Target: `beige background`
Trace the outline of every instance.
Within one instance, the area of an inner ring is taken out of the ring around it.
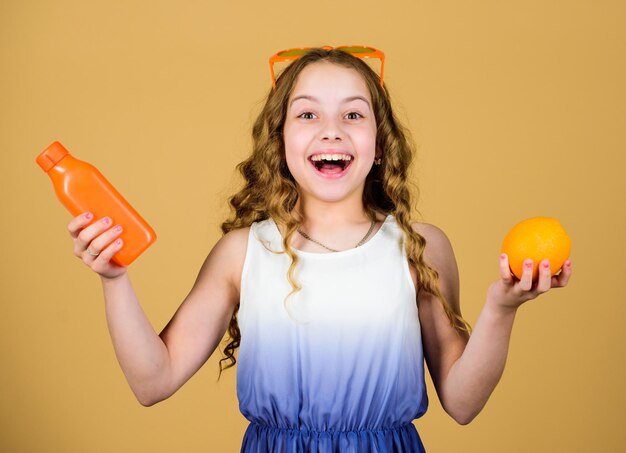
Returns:
[[[202,261],[219,236],[219,225],[226,213],[225,200],[237,185],[234,167],[249,152],[251,123],[270,84],[267,61],[271,53],[288,47],[333,44],[370,44],[387,54],[386,78],[400,116],[413,132],[420,151],[415,171],[419,178],[422,220],[440,226],[453,242],[460,267],[464,316],[474,325],[490,283],[498,277],[498,250],[505,232],[517,221],[540,214],[559,218],[573,238],[573,277],[568,288],[554,291],[523,307],[518,314],[505,373],[484,411],[468,426],[459,426],[443,412],[428,377],[431,405],[426,415],[415,422],[429,452],[618,452],[626,449],[624,428],[626,393],[623,268],[626,126],[626,8],[620,1],[425,1],[295,2],[108,1],[0,1],[0,148],[2,152],[0,262],[2,313],[0,320],[0,452],[236,452],[247,424],[238,411],[233,368],[216,384],[218,353],[172,398],[151,408],[142,408],[134,399],[117,364],[106,327],[99,280],[72,256],[66,225],[70,217],[54,197],[49,180],[34,163],[35,155],[57,138],[79,158],[95,163],[155,228],[160,239],[130,270],[141,303],[158,332],[162,329],[190,288]]]

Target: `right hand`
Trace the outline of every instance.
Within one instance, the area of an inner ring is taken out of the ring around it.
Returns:
[[[68,226],[68,230],[72,238],[74,245],[74,255],[81,259],[85,264],[102,277],[112,279],[120,276],[126,273],[126,267],[121,266],[111,261],[111,258],[123,247],[123,243],[122,239],[117,237],[122,233],[121,226],[113,224],[111,218],[107,217],[99,219],[92,224],[87,226],[93,219],[93,214],[89,213],[84,213],[70,220]]]

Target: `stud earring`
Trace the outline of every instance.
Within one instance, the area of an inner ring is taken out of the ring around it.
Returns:
[[[374,164],[376,165],[380,165],[382,160],[381,158],[378,158],[374,160]]]

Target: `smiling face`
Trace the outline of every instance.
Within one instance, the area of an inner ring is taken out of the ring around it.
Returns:
[[[376,123],[369,91],[363,78],[356,70],[326,62],[317,62],[305,67],[300,74],[289,98],[286,118],[283,131],[287,165],[297,183],[302,197],[306,199],[310,197],[326,202],[336,202],[351,198],[361,200],[365,179],[373,164],[376,145]]]

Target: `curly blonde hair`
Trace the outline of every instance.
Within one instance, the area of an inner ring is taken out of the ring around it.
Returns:
[[[292,260],[286,276],[292,288],[287,298],[302,288],[294,276],[299,259],[289,243],[303,220],[294,208],[299,197],[297,184],[290,172],[286,162],[283,132],[289,99],[301,71],[308,65],[318,62],[327,62],[356,70],[363,78],[370,92],[377,126],[376,141],[377,156],[382,159],[381,165],[374,165],[366,178],[363,196],[364,210],[375,220],[377,212],[385,215],[392,214],[403,232],[405,249],[409,263],[416,271],[420,289],[438,297],[451,324],[458,332],[471,332],[471,327],[448,303],[439,289],[437,272],[424,261],[425,239],[411,227],[412,189],[408,176],[414,154],[408,131],[402,126],[393,113],[389,94],[385,86],[381,87],[379,76],[362,60],[343,51],[317,48],[313,49],[291,64],[281,73],[276,82],[276,87],[270,91],[262,110],[255,122],[252,130],[253,142],[252,154],[236,167],[244,178],[244,185],[229,201],[232,211],[232,216],[221,224],[223,235],[234,229],[248,227],[254,223],[270,218],[283,228],[283,250]],[[224,348],[225,357],[219,361],[220,372],[235,365],[236,361],[234,354],[240,343],[241,336],[237,320],[238,304],[227,329],[231,340]],[[224,361],[230,362],[222,368]]]

